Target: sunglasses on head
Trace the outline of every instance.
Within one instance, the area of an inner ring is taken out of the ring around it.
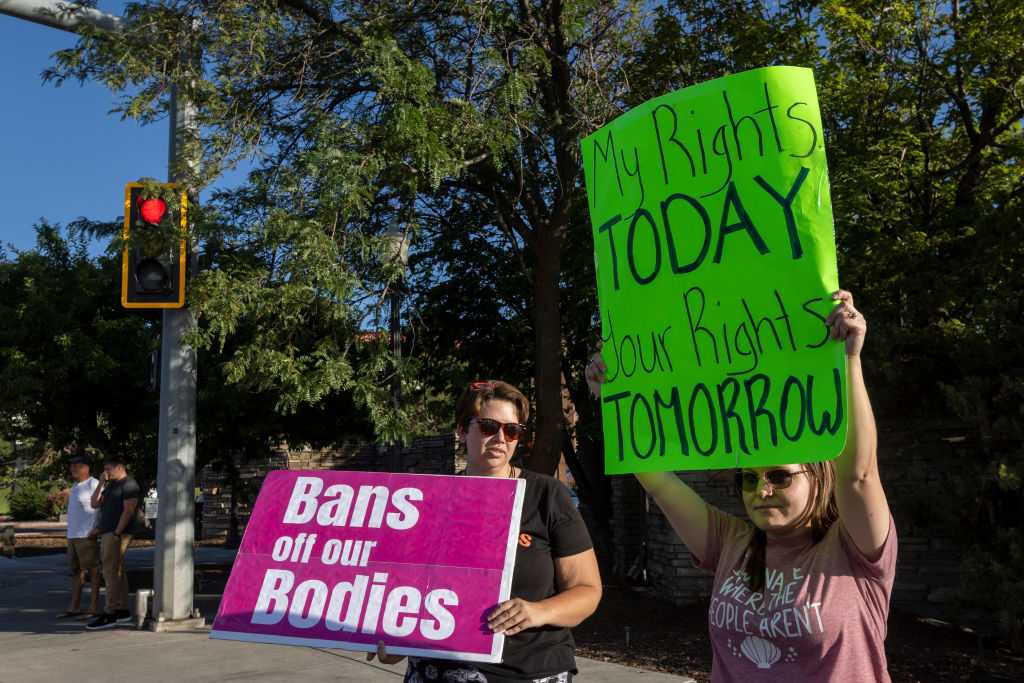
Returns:
[[[506,439],[510,441],[516,441],[526,434],[526,426],[518,423],[502,423],[493,419],[476,417],[471,419],[471,423],[475,422],[479,427],[481,434],[488,437],[496,435],[499,430],[503,431]]]
[[[762,482],[766,482],[775,490],[781,490],[787,488],[791,485],[795,475],[808,472],[805,470],[791,471],[784,469],[773,469],[760,474],[752,471],[744,471],[736,474],[736,486],[746,492],[756,491]]]

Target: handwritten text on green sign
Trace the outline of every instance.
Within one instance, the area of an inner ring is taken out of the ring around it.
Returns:
[[[607,378],[602,395],[607,469],[609,473],[761,466],[828,459],[840,453],[846,437],[845,358],[840,344],[829,341],[824,321],[832,306],[829,294],[839,288],[821,120],[810,70],[775,66],[718,79],[657,98],[628,112],[584,140],[582,147],[597,266]]]

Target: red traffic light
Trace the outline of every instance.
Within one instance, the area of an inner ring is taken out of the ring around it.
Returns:
[[[121,303],[125,309],[179,309],[185,306],[185,294],[187,278],[187,220],[188,198],[178,185],[133,182],[125,184],[123,238],[121,266]],[[133,230],[143,234],[156,230],[167,235],[145,235],[156,239],[132,240]],[[167,230],[161,230],[159,226],[166,226]]]
[[[167,211],[167,207],[165,201],[159,198],[140,199],[139,205],[140,217],[147,223],[155,225],[160,223]]]

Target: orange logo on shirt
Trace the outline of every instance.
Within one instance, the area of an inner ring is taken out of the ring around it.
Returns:
[[[532,536],[528,534],[524,533],[519,535],[519,545],[524,548],[529,548],[532,544]]]

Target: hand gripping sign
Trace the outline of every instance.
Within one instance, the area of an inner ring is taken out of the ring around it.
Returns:
[[[842,345],[829,341],[825,320],[833,305],[830,296],[838,287],[835,244],[823,134],[811,70],[772,66],[713,80],[656,98],[624,114],[582,141],[589,210],[593,229],[606,378],[601,394],[607,471],[611,473],[751,467],[824,460],[837,456],[846,441],[846,366]]]
[[[525,483],[522,479],[321,471],[273,471],[266,477],[248,525],[211,633],[213,638],[374,651],[381,640],[391,653],[480,662],[500,662],[505,637],[488,629],[485,615],[509,597]]]

